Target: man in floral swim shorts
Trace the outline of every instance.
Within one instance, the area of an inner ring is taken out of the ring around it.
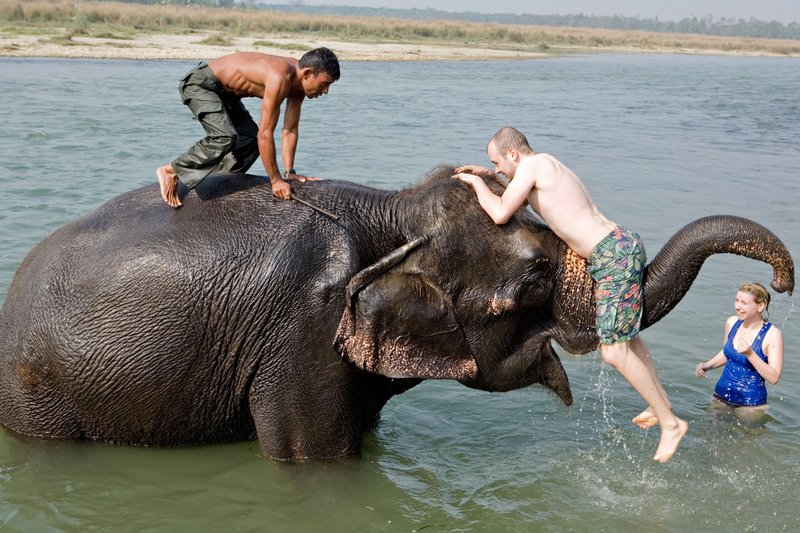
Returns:
[[[646,260],[645,250],[640,238],[636,233],[618,226],[613,231],[597,244],[589,256],[589,273],[596,282],[595,297],[598,336],[601,344],[613,344],[630,340],[638,336],[642,313],[642,282]]]
[[[661,435],[654,459],[664,463],[673,456],[688,428],[687,423],[674,415],[670,403],[657,375],[647,347],[639,335],[642,310],[642,281],[646,256],[640,237],[604,217],[592,201],[584,185],[578,176],[557,159],[547,154],[535,154],[524,135],[513,127],[499,129],[487,145],[487,153],[494,164],[496,173],[505,175],[510,181],[502,196],[495,195],[478,174],[485,176],[493,173],[488,169],[474,166],[459,167],[454,176],[472,186],[483,209],[498,224],[504,224],[527,201],[550,228],[575,253],[588,261],[589,271],[596,283],[595,298],[598,336],[603,360],[621,373],[648,404],[648,408],[632,420],[643,429],[660,423]]]

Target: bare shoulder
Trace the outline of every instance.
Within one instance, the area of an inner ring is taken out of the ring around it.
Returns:
[[[782,333],[780,329],[773,324],[772,325],[765,335],[765,339],[769,342],[773,343],[777,341],[782,341]]]
[[[550,154],[544,153],[536,153],[525,158],[529,162],[534,165],[552,166],[557,164],[558,160]]]
[[[296,69],[297,60],[293,58],[268,54],[257,52],[241,52],[250,64],[255,65],[264,70],[282,74],[294,74]]]
[[[556,180],[559,173],[559,165],[557,160],[548,154],[538,153],[523,158],[517,170],[518,175],[528,176],[536,182],[539,188],[546,188],[548,184]]]
[[[539,153],[526,157],[523,161],[529,162],[531,169],[540,176],[555,175],[561,173],[564,166],[558,159],[551,155],[546,153]]]
[[[734,315],[735,316],[730,316],[726,321],[725,325],[725,329],[726,335],[728,334],[736,322],[737,322],[738,318]]]
[[[250,63],[269,57],[267,54],[255,52],[236,52],[231,54],[219,57],[211,61],[210,64],[220,66],[240,65]]]

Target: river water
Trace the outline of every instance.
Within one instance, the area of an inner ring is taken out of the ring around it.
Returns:
[[[677,413],[691,424],[677,456],[664,466],[651,460],[659,432],[638,430],[628,420],[643,407],[637,394],[593,352],[580,357],[561,353],[577,401],[569,410],[539,386],[497,395],[474,391],[453,382],[427,382],[389,402],[375,431],[366,437],[363,455],[353,460],[290,465],[263,459],[255,442],[174,449],[121,447],[96,443],[35,441],[0,428],[0,528],[16,531],[506,531],[540,530],[613,531],[631,527],[652,531],[798,530],[800,519],[800,366],[797,361],[800,320],[793,298],[773,294],[770,318],[784,332],[786,365],[781,381],[769,390],[769,416],[763,424],[744,423],[712,411],[709,400],[719,370],[704,380],[693,377],[694,366],[718,352],[737,286],[745,279],[769,283],[770,267],[732,254],[709,258],[687,296],[665,319],[643,333]],[[304,104],[296,168],[303,173],[395,189],[411,185],[438,163],[486,163],[484,144],[499,126],[514,125],[527,134],[535,150],[556,155],[580,175],[606,216],[641,233],[651,258],[682,225],[702,216],[725,213],[749,217],[771,228],[800,259],[800,99],[800,59],[654,55],[581,55],[521,62],[345,63],[329,95]],[[13,273],[32,246],[62,224],[85,214],[115,195],[155,181],[154,168],[173,158],[202,135],[179,100],[175,84],[193,62],[35,59],[0,59],[2,116],[0,133],[0,296],[4,298]],[[247,103],[257,117],[258,99]]]

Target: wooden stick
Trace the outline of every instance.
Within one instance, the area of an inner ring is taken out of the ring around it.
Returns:
[[[331,213],[300,198],[299,198],[293,193],[291,198],[304,205],[320,213],[333,220],[337,220],[340,218],[338,215]]]

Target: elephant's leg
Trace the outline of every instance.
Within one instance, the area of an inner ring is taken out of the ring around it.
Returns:
[[[317,393],[299,395],[291,393],[250,394],[251,411],[263,456],[279,460],[298,460],[343,457],[357,455],[360,451],[361,441],[364,428],[359,427],[341,403],[342,397],[338,395],[317,391]]]
[[[4,374],[8,378],[0,386],[0,411],[2,411],[2,423],[14,431],[28,436],[61,439],[72,439],[81,438],[84,433],[81,423],[70,407],[71,403],[54,381],[46,365],[39,362],[44,359],[40,356],[29,356],[24,359],[6,363],[13,366],[13,370]]]
[[[381,393],[382,385],[374,382],[378,377],[359,372],[333,352],[328,346],[306,351],[293,350],[281,359],[281,366],[269,368],[265,365],[258,369],[249,392],[250,409],[263,455],[276,459],[308,459],[342,457],[356,455],[360,452],[363,434],[374,422],[376,416],[386,399]],[[308,344],[297,342],[298,346],[308,349]]]

